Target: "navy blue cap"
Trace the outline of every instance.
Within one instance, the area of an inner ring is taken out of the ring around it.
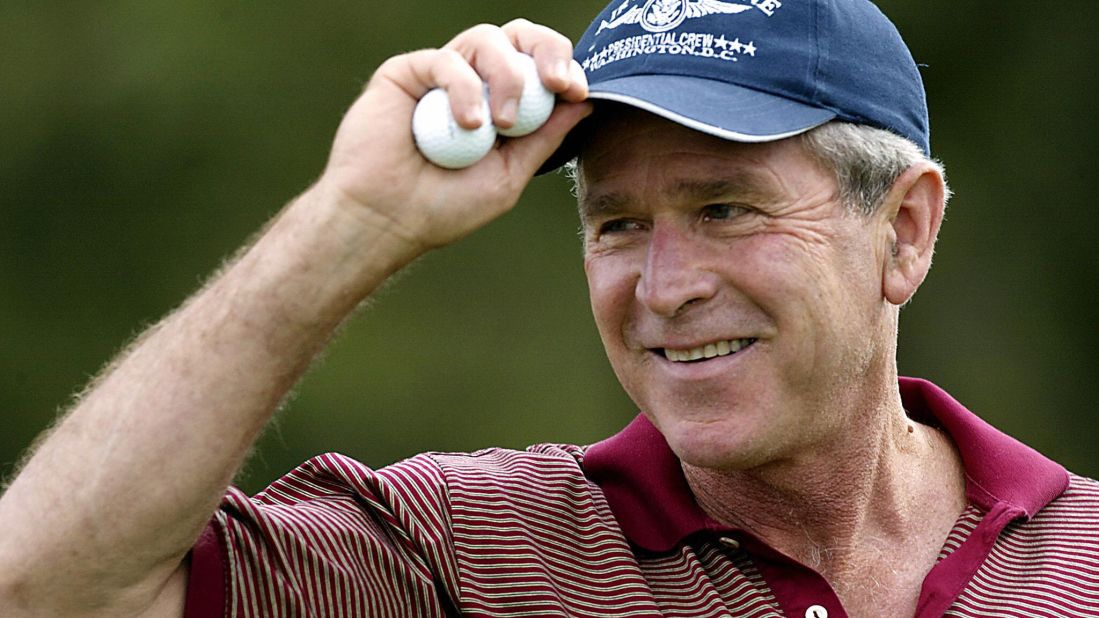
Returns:
[[[596,18],[577,44],[574,56],[588,75],[591,99],[613,101],[643,109],[698,131],[735,141],[766,142],[796,135],[834,119],[885,129],[912,141],[930,156],[929,128],[925,94],[918,68],[894,25],[869,0],[614,0]],[[555,168],[577,154],[580,140],[573,134],[542,170]]]

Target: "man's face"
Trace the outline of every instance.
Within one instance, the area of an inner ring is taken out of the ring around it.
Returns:
[[[601,126],[582,156],[580,201],[585,235],[585,265],[595,319],[613,368],[627,392],[666,437],[676,454],[688,464],[715,468],[742,469],[835,447],[851,416],[846,408],[867,397],[866,389],[880,386],[879,374],[890,374],[894,310],[881,297],[886,221],[848,213],[840,202],[834,178],[806,154],[797,139],[763,144],[738,144],[707,136],[641,112],[625,112]]]

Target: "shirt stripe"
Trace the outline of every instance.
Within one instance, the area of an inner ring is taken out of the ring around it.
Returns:
[[[235,489],[228,492],[211,526],[221,542],[203,545],[224,553],[226,588],[203,593],[225,596],[223,616],[369,616],[373,617],[518,616],[595,617],[599,616],[744,617],[769,618],[783,616],[780,605],[747,551],[725,547],[712,535],[695,535],[668,552],[654,554],[629,545],[602,492],[583,472],[583,447],[541,444],[526,451],[491,449],[469,454],[424,454],[376,471],[338,453],[315,457],[251,499]],[[952,616],[1094,616],[1099,614],[1099,483],[1072,475],[1068,490],[1029,520],[1012,522],[1000,533],[984,562],[945,614]],[[982,521],[985,512],[971,505],[959,518],[943,545],[940,560],[962,546]],[[200,616],[198,605],[188,607],[188,616]]]

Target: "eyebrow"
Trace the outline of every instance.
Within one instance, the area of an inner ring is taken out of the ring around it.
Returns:
[[[771,183],[761,179],[755,174],[739,172],[722,178],[701,179],[687,178],[678,180],[665,192],[670,196],[678,198],[687,198],[700,201],[739,199],[750,201],[767,199],[775,194]],[[582,195],[578,201],[578,206],[582,219],[589,220],[622,213],[630,210],[629,204],[633,201],[627,192],[605,192]]]

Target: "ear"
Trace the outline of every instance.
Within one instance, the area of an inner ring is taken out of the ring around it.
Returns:
[[[903,305],[913,296],[930,269],[935,244],[945,209],[946,190],[944,180],[939,170],[929,163],[922,163],[911,167],[899,176],[888,193],[878,213],[884,218],[886,235],[883,257],[882,295],[893,305]]]

